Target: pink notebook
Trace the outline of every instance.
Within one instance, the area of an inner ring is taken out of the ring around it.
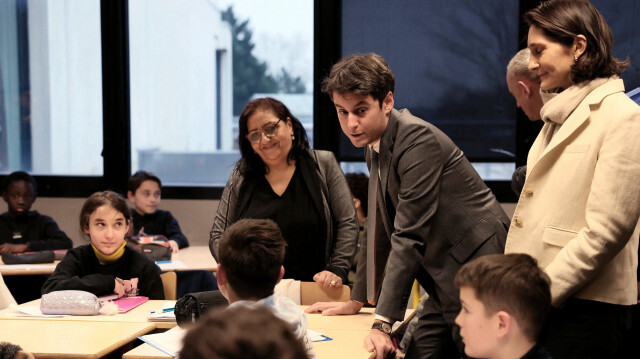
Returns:
[[[149,300],[149,298],[145,296],[137,296],[133,297],[125,297],[113,300],[112,302],[119,306],[119,313],[125,313],[136,307]]]

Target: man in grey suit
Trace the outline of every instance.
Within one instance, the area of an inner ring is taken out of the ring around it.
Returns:
[[[366,162],[370,168],[368,234],[367,242],[362,246],[351,300],[343,303],[318,303],[309,308],[308,312],[321,311],[326,315],[358,313],[366,300],[376,304],[376,316],[371,332],[365,339],[365,345],[369,351],[377,350],[377,358],[394,357],[395,348],[389,335],[391,325],[403,318],[413,282],[415,278],[430,296],[421,312],[406,354],[413,358],[457,358],[463,355],[463,344],[454,321],[460,309],[459,295],[453,284],[453,279],[461,265],[474,258],[491,253],[503,253],[509,220],[498,202],[457,146],[442,132],[434,126],[410,114],[408,110],[393,109],[394,76],[383,58],[375,54],[349,55],[333,66],[329,75],[323,82],[323,91],[330,95],[335,106],[342,129],[356,147],[365,147]]]

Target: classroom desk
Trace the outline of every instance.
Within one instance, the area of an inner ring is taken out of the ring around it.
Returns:
[[[88,321],[84,322],[56,320],[37,320],[8,319],[0,321],[0,338],[5,341],[20,345],[23,349],[32,353],[37,358],[100,358],[136,340],[137,336],[144,335],[154,330],[156,326],[152,323],[114,322],[102,322]]]
[[[179,252],[172,255],[172,261],[181,261],[185,266],[176,267],[169,263],[166,264],[160,263],[159,266],[163,271],[201,270],[216,272],[217,264],[210,251],[208,246],[192,246],[180,250]],[[53,263],[35,264],[5,265],[0,258],[0,272],[3,276],[18,275],[47,275],[53,273],[59,260]]]
[[[81,316],[49,317],[39,317],[19,316],[9,315],[13,312],[13,308],[6,308],[0,311],[0,326],[5,326],[5,320],[49,321],[94,322],[118,322],[141,323],[146,323],[153,324],[155,329],[169,329],[177,325],[175,321],[171,322],[149,322],[147,318],[151,312],[161,310],[166,300],[150,300],[126,313],[121,313],[114,315]],[[39,306],[40,299],[21,304],[27,306]]]
[[[330,341],[316,342],[313,343],[315,353],[318,359],[353,358],[360,358],[365,359],[369,357],[371,353],[367,352],[364,346],[364,339],[370,332],[371,325],[374,319],[373,308],[363,308],[359,314],[344,316],[323,316],[320,314],[308,314],[308,320],[309,328],[322,333],[332,338]],[[165,359],[170,357],[150,345],[145,343],[122,355],[124,359]],[[302,310],[308,306],[301,306]]]
[[[172,261],[180,261],[186,265],[186,268],[176,268],[175,271],[186,270],[203,270],[215,272],[217,268],[217,263],[213,257],[208,246],[192,246],[179,250],[179,252],[172,255]],[[168,267],[163,267],[163,264],[159,264],[160,268],[166,271],[172,269],[164,269]]]

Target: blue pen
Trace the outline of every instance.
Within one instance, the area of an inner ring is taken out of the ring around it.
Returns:
[[[175,308],[164,308],[162,311],[162,313],[173,312]],[[160,313],[160,311],[152,311],[151,314]]]
[[[171,263],[171,260],[165,260],[161,261],[156,261],[156,264],[164,264]]]

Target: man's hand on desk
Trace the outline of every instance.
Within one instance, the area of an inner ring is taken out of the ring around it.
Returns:
[[[354,300],[350,300],[345,302],[318,302],[314,304],[305,310],[306,313],[311,313],[320,312],[324,315],[330,316],[333,315],[350,315],[358,313],[363,306],[363,303]]]
[[[370,352],[376,351],[376,355],[375,358],[377,359],[396,358],[396,350],[390,338],[390,336],[377,329],[372,329],[370,333],[364,340],[366,350]]]

